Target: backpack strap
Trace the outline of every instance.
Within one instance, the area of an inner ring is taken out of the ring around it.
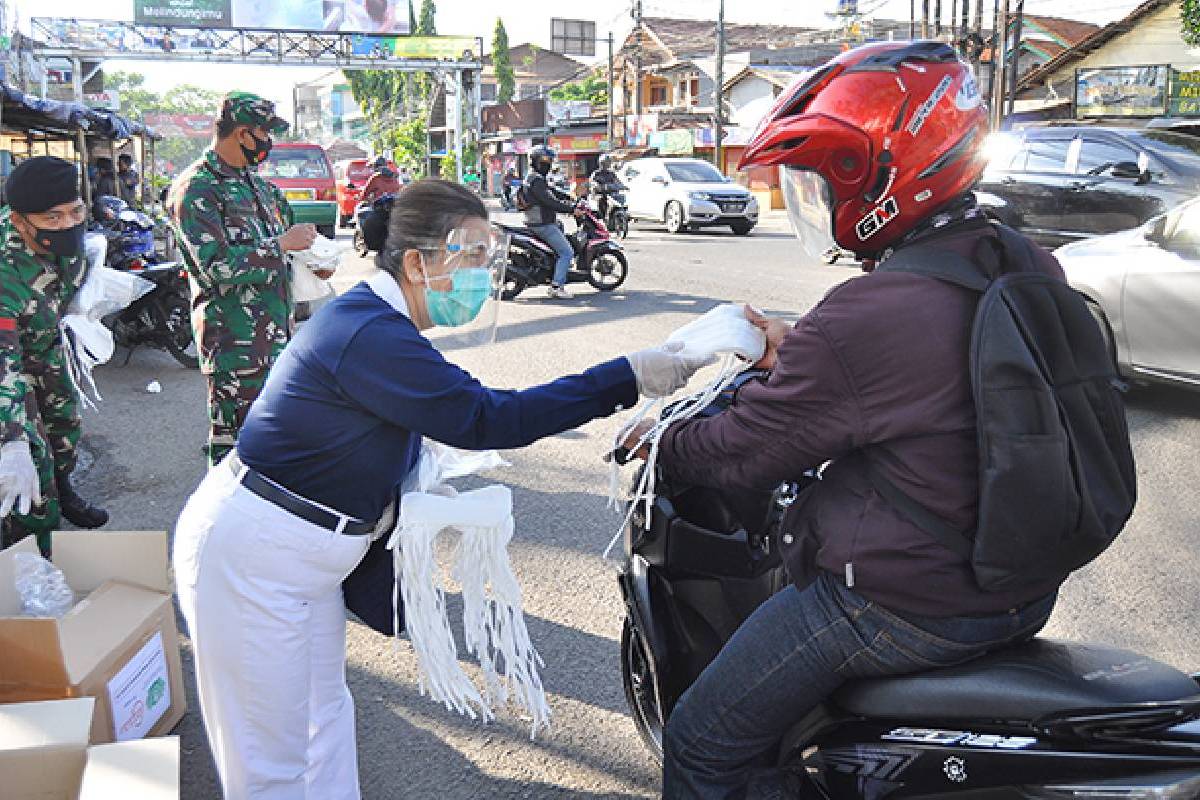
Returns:
[[[957,285],[982,294],[991,283],[992,277],[984,272],[982,267],[963,255],[928,245],[918,245],[899,249],[876,267],[876,272],[906,272],[923,275]]]
[[[939,516],[911,498],[881,473],[873,463],[869,455],[864,452],[860,455],[867,476],[876,492],[892,507],[914,525],[929,535],[952,552],[968,561],[973,558],[973,543],[967,532],[956,529]]]

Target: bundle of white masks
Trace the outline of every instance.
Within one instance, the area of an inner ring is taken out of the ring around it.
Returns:
[[[632,430],[647,417],[653,418],[657,421],[629,450],[635,452],[643,447],[649,448],[645,466],[629,497],[629,509],[621,525],[604,551],[603,557],[607,559],[640,502],[645,503],[645,521],[649,524],[654,495],[656,466],[661,438],[671,425],[695,416],[712,403],[728,383],[761,359],[766,351],[766,335],[748,320],[743,305],[727,304],[717,307],[673,332],[666,342],[682,344],[684,353],[719,359],[717,371],[708,382],[688,396],[673,402],[669,412],[662,412],[668,400],[661,398],[643,403],[628,422],[620,429],[613,443],[614,450],[622,446]],[[610,468],[610,503],[615,506],[621,499],[620,465],[614,460]]]
[[[506,551],[514,531],[511,490],[499,485],[459,494],[444,481],[504,464],[494,451],[473,453],[426,441],[418,464],[401,498],[397,522],[388,545],[394,552],[396,580],[394,604],[403,596],[407,632],[421,669],[420,690],[432,699],[474,719],[492,720],[494,704],[512,702],[532,717],[531,738],[549,723],[550,712],[538,670],[544,665],[531,642],[523,615],[521,591]],[[438,536],[453,529],[462,535],[453,560],[452,578],[461,585],[466,649],[479,660],[483,678],[482,689],[462,669],[448,616],[445,589],[440,579],[443,572],[436,558]]]
[[[303,302],[314,303],[333,296],[334,291],[329,282],[318,277],[315,273],[337,270],[345,248],[333,240],[322,236],[317,236],[309,249],[292,253],[292,293],[294,302]]]
[[[153,283],[137,275],[109,268],[104,265],[106,243],[103,234],[89,233],[84,237],[88,264],[84,280],[70,302],[60,322],[60,329],[65,349],[68,374],[84,406],[95,408],[95,401],[103,400],[93,378],[94,367],[110,360],[115,350],[113,333],[101,320],[105,316],[122,310],[155,288]]]

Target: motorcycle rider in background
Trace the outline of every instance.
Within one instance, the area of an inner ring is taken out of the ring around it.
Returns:
[[[620,180],[615,171],[611,168],[612,158],[608,155],[602,155],[599,160],[599,168],[591,174],[589,179],[592,191],[597,195],[599,216],[607,225],[609,206],[609,194],[615,192],[628,189]]]
[[[401,182],[395,171],[391,169],[386,158],[380,156],[372,164],[374,172],[365,184],[361,195],[363,204],[370,205],[373,201],[386,194],[399,192],[402,187]]]
[[[744,384],[728,411],[675,424],[661,437],[658,464],[669,479],[703,487],[770,489],[826,463],[820,482],[796,501],[798,517],[778,543],[792,583],[754,611],[678,703],[667,722],[664,738],[664,798],[802,797],[801,777],[772,770],[771,754],[787,731],[847,680],[918,672],[962,662],[1031,637],[1044,625],[1055,603],[1059,580],[1002,591],[982,591],[968,561],[937,541],[875,493],[871,469],[960,531],[975,528],[979,498],[977,431],[969,365],[970,335],[979,295],[949,283],[885,267],[895,250],[918,243],[1006,269],[995,230],[976,207],[972,190],[983,170],[987,114],[970,69],[945,45],[899,42],[867,45],[843,54],[780,97],[747,150],[740,167],[779,167],[789,215],[804,248],[815,257],[834,243],[854,249],[870,270],[881,260],[884,268],[834,288],[792,328],[779,320],[757,319],[770,343],[762,365],[770,376]],[[1049,253],[1039,248],[1031,269],[1062,279],[1061,268]]]
[[[503,206],[505,210],[510,210],[514,208],[515,204],[513,194],[517,187],[521,185],[521,180],[515,167],[509,167],[503,176],[501,189],[502,193]]]
[[[571,263],[576,253],[557,222],[557,213],[581,214],[570,195],[551,186],[546,178],[554,165],[556,152],[544,146],[533,148],[529,155],[531,168],[524,182],[524,191],[529,205],[524,212],[526,224],[544,241],[554,249],[557,257],[552,283],[548,288],[548,296],[557,299],[568,299],[572,297],[565,287]]]

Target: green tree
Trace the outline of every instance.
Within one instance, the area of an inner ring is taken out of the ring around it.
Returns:
[[[583,100],[589,101],[594,105],[606,105],[608,100],[608,88],[607,81],[598,74],[594,73],[576,82],[565,84],[550,91],[549,95],[551,99],[560,101]]]
[[[344,72],[354,98],[367,120],[374,149],[383,152],[391,149],[395,127],[398,121],[411,117],[411,108],[407,100],[409,79],[404,73],[394,70],[348,70]]]
[[[515,90],[515,76],[509,50],[509,42],[506,30],[502,20],[497,17],[492,43],[492,60],[498,86],[497,100],[503,104],[512,102]]]
[[[437,35],[436,24],[436,6],[433,0],[422,0],[417,29],[418,35],[427,36],[433,36]]]
[[[224,94],[218,91],[185,84],[174,87],[162,95],[145,88],[145,77],[138,73],[115,71],[105,75],[105,87],[120,92],[120,113],[133,119],[143,120],[147,114],[217,114]],[[180,136],[172,136],[155,143],[155,154],[158,160],[171,163],[177,170],[197,159],[209,143],[209,139]]]
[[[1181,34],[1185,43],[1194,47],[1200,45],[1200,0],[1182,0],[1180,11],[1181,23]]]
[[[401,124],[394,129],[391,147],[394,159],[398,165],[405,165],[415,172],[417,177],[424,177],[428,160],[428,142],[427,127],[424,118],[416,117]]]

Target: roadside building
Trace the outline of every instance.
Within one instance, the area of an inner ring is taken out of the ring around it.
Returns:
[[[1110,124],[1186,127],[1200,124],[1200,50],[1187,44],[1181,35],[1180,0],[1147,0],[1123,18],[1103,27],[1030,71],[1019,83],[1014,122],[1053,119],[1098,120]]]

